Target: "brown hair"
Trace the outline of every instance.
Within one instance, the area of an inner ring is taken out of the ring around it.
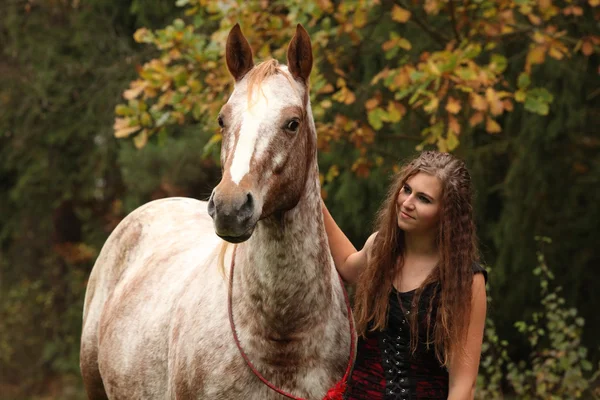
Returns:
[[[414,353],[417,345],[419,324],[418,307],[422,291],[429,284],[435,285],[425,318],[427,325],[427,340],[428,344],[434,300],[438,300],[438,307],[433,327],[433,339],[436,355],[441,364],[446,365],[451,358],[464,350],[461,345],[467,333],[470,313],[473,275],[473,263],[479,260],[472,208],[472,192],[470,175],[463,162],[449,154],[426,150],[402,168],[395,178],[377,216],[376,225],[377,235],[372,245],[367,266],[359,278],[356,291],[354,312],[358,334],[365,336],[366,331],[383,330],[387,324],[388,305],[394,279],[403,267],[404,251],[404,232],[398,227],[396,203],[399,192],[409,178],[421,172],[436,176],[442,184],[442,193],[437,242],[440,256],[440,262],[415,293],[411,308],[414,317],[410,319],[411,331],[411,348]]]

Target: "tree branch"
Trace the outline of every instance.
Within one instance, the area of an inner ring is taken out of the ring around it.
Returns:
[[[454,0],[450,0],[449,2],[450,14],[452,25],[453,31],[456,39],[459,43],[461,40],[461,36],[458,30],[458,28],[455,13],[455,9]]]
[[[412,21],[418,25],[422,29],[427,33],[439,44],[444,48],[448,40],[448,39],[439,33],[433,30],[425,24],[425,22],[416,16],[416,13],[412,13],[412,18],[408,21]],[[405,4],[404,1],[397,1],[405,10],[411,8]]]

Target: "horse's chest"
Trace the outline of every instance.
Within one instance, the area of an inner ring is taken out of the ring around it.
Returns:
[[[277,393],[264,384],[247,365],[240,354],[238,349],[228,333],[222,335],[221,341],[208,347],[196,348],[193,352],[193,356],[187,352],[177,354],[171,362],[175,368],[172,372],[172,391],[177,399],[253,399],[278,400],[286,398]],[[282,361],[281,365],[276,365],[266,368],[257,361],[265,356],[249,355],[250,359],[256,363],[256,370],[274,385],[279,388],[300,397],[310,399],[320,399],[331,384],[332,372],[322,363],[316,363],[314,359],[310,366],[302,366],[290,359],[288,365]],[[301,358],[300,354],[290,354],[291,358]],[[203,343],[196,338],[196,343]],[[189,343],[195,343],[187,340],[189,350]],[[178,350],[184,350],[182,345]],[[265,350],[265,354],[270,353]]]

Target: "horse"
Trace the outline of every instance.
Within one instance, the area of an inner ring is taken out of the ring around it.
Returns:
[[[270,59],[254,66],[252,50],[237,23],[229,33],[226,45],[226,64],[234,80],[233,91],[217,117],[222,133],[221,153],[222,177],[207,202],[189,198],[167,198],[146,203],[125,217],[108,237],[91,271],[85,297],[80,353],[80,367],[88,399],[238,399],[329,398],[328,390],[348,376],[355,344],[352,328],[352,317],[342,283],[334,266],[323,221],[316,143],[316,131],[309,99],[309,78],[313,61],[310,37],[300,23],[287,49],[287,66]]]

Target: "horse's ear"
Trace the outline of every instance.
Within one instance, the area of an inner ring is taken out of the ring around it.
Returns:
[[[308,34],[301,24],[298,24],[295,35],[289,43],[287,55],[287,61],[289,70],[293,77],[307,83],[312,68],[313,60],[311,42]]]
[[[252,69],[254,65],[253,60],[252,50],[248,42],[244,36],[238,23],[229,32],[226,45],[226,61],[228,69],[236,81],[238,81],[243,78],[246,73]]]

